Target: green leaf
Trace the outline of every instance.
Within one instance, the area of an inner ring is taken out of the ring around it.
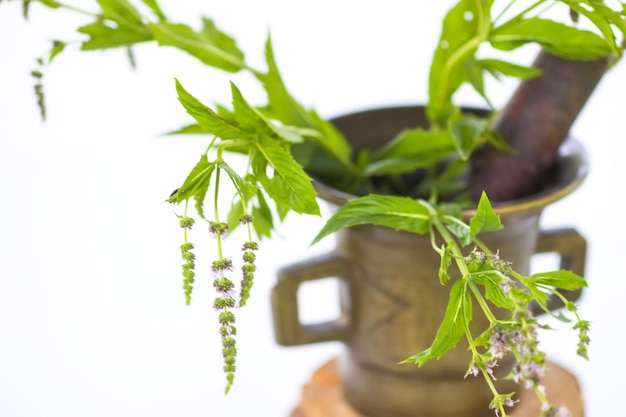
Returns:
[[[127,0],[97,0],[102,10],[104,17],[113,21],[122,26],[129,27],[137,26],[142,27],[144,26],[143,19],[139,11]]]
[[[485,192],[483,192],[480,199],[476,212],[469,221],[470,229],[470,237],[473,241],[479,233],[484,231],[486,232],[499,230],[503,227],[499,217],[493,209]]]
[[[329,219],[313,241],[312,245],[328,235],[349,227],[366,224],[372,224],[415,233],[424,234],[430,230],[430,212],[423,202],[409,198],[393,196],[384,196],[374,194],[362,197],[351,200],[346,204],[338,209],[336,213]]]
[[[278,207],[288,210],[292,210],[298,213],[319,215],[319,207],[316,201],[316,193],[310,178],[293,158],[279,143],[263,136],[259,136],[256,142],[257,151],[252,156],[252,165],[255,175],[263,186],[268,195],[272,198]],[[272,171],[272,178],[268,176],[267,170],[269,166]]]
[[[40,3],[50,8],[56,9],[57,8],[61,7],[61,3],[58,2],[54,0],[38,0],[39,2]]]
[[[152,35],[145,24],[141,15],[137,9],[127,0],[97,0],[103,12],[95,22],[78,28],[78,32],[88,35],[90,39],[82,43],[81,49],[84,50],[104,49],[131,45],[152,40]]]
[[[486,101],[490,108],[494,107],[485,92],[484,73],[485,69],[476,59],[472,58],[465,61],[464,67],[466,74],[467,80],[477,93]]]
[[[364,173],[369,176],[376,176],[398,174],[412,171],[418,168],[425,167],[435,164],[449,156],[453,155],[455,151],[455,145],[452,137],[448,131],[427,131],[421,128],[404,130],[385,146],[373,155],[370,162],[364,169]]]
[[[53,46],[50,52],[49,59],[48,57],[48,62],[52,62],[54,58],[64,51],[65,47],[66,47],[66,43],[61,41],[53,41]]]
[[[258,186],[248,181],[243,178],[232,169],[229,165],[224,162],[217,163],[218,168],[226,171],[232,182],[235,186],[238,191],[243,197],[245,202],[252,198],[257,192]]]
[[[233,101],[234,112],[233,116],[237,125],[244,130],[259,135],[274,137],[280,136],[278,132],[274,127],[271,122],[249,104],[243,96],[237,86],[231,81],[231,90]]]
[[[490,128],[487,128],[483,133],[484,138],[493,146],[500,151],[505,152],[512,154],[516,154],[517,150],[510,145],[504,138],[501,133]]]
[[[241,201],[238,196],[234,198],[228,211],[227,221],[229,228],[229,232],[232,232],[238,228],[241,224],[239,220],[244,216],[245,212]]]
[[[441,150],[416,154],[393,157],[374,161],[367,165],[363,171],[366,176],[379,176],[401,174],[413,171],[419,168],[425,168],[444,159],[450,155],[450,151]]]
[[[300,143],[304,142],[304,139],[302,135],[302,131],[299,128],[291,126],[273,126],[273,129],[281,139],[282,139],[293,144]]]
[[[429,87],[429,103],[427,109],[428,117],[435,125],[444,126],[453,113],[456,106],[452,103],[452,96],[464,82],[468,81],[466,62],[472,59],[480,44],[485,38],[491,27],[490,9],[492,0],[461,0],[448,13],[444,19],[441,36],[433,57],[430,70]]]
[[[212,174],[215,168],[215,162],[209,162],[206,155],[202,155],[198,163],[194,167],[189,174],[182,185],[167,201],[173,203],[180,203],[193,197],[205,195],[208,188],[209,187]],[[201,210],[199,214],[202,215]]]
[[[452,263],[452,249],[455,247],[454,242],[449,242],[447,246],[442,244],[441,248],[442,252],[441,255],[441,259],[438,276],[439,274],[440,283],[443,285],[447,283],[451,278],[448,272],[448,270]]]
[[[216,26],[213,20],[203,17],[202,20],[202,29],[200,33],[213,44],[223,51],[234,57],[238,58],[243,62],[244,55],[237,45],[236,40],[224,32],[220,31]]]
[[[500,75],[519,78],[525,80],[536,78],[541,75],[542,71],[537,68],[524,66],[510,62],[497,59],[482,59],[478,61],[483,68],[494,76],[498,80]]]
[[[281,121],[284,125],[315,129],[320,134],[309,136],[313,141],[331,157],[345,165],[349,165],[351,153],[350,147],[345,139],[332,124],[322,118],[313,110],[307,111],[289,92],[283,80],[276,62],[274,55],[271,37],[268,36],[266,44],[266,59],[268,67],[268,73],[255,73],[255,75],[263,85],[268,95],[268,105],[262,110],[270,118]]]
[[[482,143],[482,135],[487,126],[487,120],[470,115],[463,115],[460,119],[454,122],[450,131],[452,135],[457,152],[463,160],[467,161],[476,147]]]
[[[203,104],[197,99],[185,90],[178,80],[175,80],[179,100],[188,113],[197,121],[200,126],[208,132],[222,139],[243,139],[251,136],[250,133],[243,130],[231,121],[226,120],[219,116],[212,110]]]
[[[190,124],[180,127],[179,129],[167,132],[163,135],[186,135],[197,134],[206,135],[211,133],[198,124],[194,123]]]
[[[198,189],[193,196],[194,202],[194,206],[198,215],[203,219],[205,219],[204,208],[204,203],[206,196],[208,192],[208,186],[210,183],[210,173],[207,179],[207,187],[202,187]]]
[[[588,18],[596,27],[600,32],[607,43],[615,55],[621,56],[622,52],[622,46],[617,43],[615,34],[613,30],[612,25],[621,31],[623,35],[626,35],[626,22],[625,15],[613,9],[600,1],[594,0],[559,0],[568,5],[574,11]],[[583,3],[586,7],[582,7]]]
[[[414,129],[407,129],[403,131],[394,138],[372,156],[372,161],[379,161],[385,159],[417,154],[433,152],[444,152],[453,153],[455,148],[453,139],[447,131],[430,131],[419,128]]]
[[[155,14],[160,20],[167,20],[167,19],[165,15],[156,0],[142,0],[144,4],[146,4]]]
[[[130,46],[135,44],[152,40],[152,35],[144,26],[122,26],[112,27],[104,21],[96,21],[96,22],[77,28],[78,32],[88,35],[89,39],[81,44],[81,50],[94,50]]]
[[[228,36],[218,31],[210,20],[204,20],[205,26],[201,32],[197,32],[187,25],[183,24],[176,24],[164,21],[156,23],[150,23],[148,26],[154,37],[160,45],[175,47],[186,52],[192,56],[198,59],[205,64],[228,72],[236,72],[246,67],[244,61],[244,55],[234,44]]]
[[[268,67],[268,73],[254,73],[258,80],[263,84],[268,96],[268,105],[264,110],[271,118],[279,120],[287,125],[306,127],[313,127],[314,123],[311,119],[309,114],[300,103],[298,103],[288,91],[280,73],[275,58],[271,38],[268,36],[265,47],[265,56]]]
[[[332,156],[343,164],[348,166],[351,162],[350,160],[352,149],[343,135],[338,131],[334,125],[320,116],[315,110],[309,111],[309,116],[313,123],[312,128],[318,130],[322,135],[318,137],[314,136],[311,138]]]
[[[447,229],[451,231],[459,240],[462,246],[467,246],[471,241],[470,230],[470,226],[466,224],[461,220],[457,218],[446,216],[444,219],[444,223]]]
[[[415,363],[421,366],[428,361],[432,359],[438,359],[455,347],[464,334],[472,316],[472,306],[471,297],[467,289],[467,282],[464,280],[457,280],[452,287],[445,315],[432,344],[428,349],[407,359],[402,362],[410,362]]]
[[[559,270],[557,271],[536,273],[530,277],[536,284],[546,285],[548,286],[566,290],[575,290],[587,287],[587,281],[582,277],[568,270]]]
[[[548,295],[537,287],[537,286],[532,279],[528,279],[524,281],[524,283],[530,293],[529,299],[537,303],[544,312],[551,314],[550,310],[547,305],[548,299]]]
[[[502,277],[495,273],[489,274],[490,273],[481,274],[485,279],[483,284],[485,288],[485,297],[495,305],[495,306],[511,310],[515,308],[515,304],[511,297],[508,297],[500,285],[503,279]]]
[[[252,210],[252,214],[254,218],[253,227],[256,233],[259,238],[266,237],[271,238],[271,231],[274,227],[273,217],[272,212],[261,190],[257,194],[257,205],[253,206]]]
[[[580,60],[591,60],[601,58],[611,54],[611,47],[603,38],[592,32],[576,28],[554,21],[534,17],[528,19],[518,20],[503,25],[493,30],[489,38],[491,45],[498,49],[509,51],[531,42],[537,43],[550,52],[565,59]]]

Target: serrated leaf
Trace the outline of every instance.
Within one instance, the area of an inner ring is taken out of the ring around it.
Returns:
[[[483,274],[485,279],[483,284],[485,288],[485,295],[486,299],[492,302],[495,306],[506,309],[511,310],[515,308],[515,304],[510,297],[508,297],[500,285],[503,278],[496,274],[490,274],[486,273],[488,274]]]
[[[175,80],[179,100],[188,113],[197,121],[200,126],[208,132],[217,136],[222,139],[243,139],[250,136],[250,133],[243,130],[238,126],[230,121],[226,120],[218,115],[212,110],[203,104],[186,90],[178,80]]]
[[[288,152],[275,141],[265,137],[261,136],[255,141],[257,150],[252,157],[252,163],[254,174],[277,206],[286,210],[292,210],[298,213],[319,215],[319,207],[316,200],[316,193],[310,178]],[[272,177],[268,177],[267,168],[272,168]]]
[[[208,188],[209,187],[212,174],[215,168],[215,162],[209,162],[206,155],[202,155],[199,161],[190,172],[183,184],[167,201],[173,203],[180,203],[193,197],[200,195],[205,195]]]
[[[443,160],[450,155],[450,151],[445,151],[434,151],[417,154],[392,157],[375,161],[366,166],[363,171],[366,176],[379,176],[401,174],[413,171],[417,169],[432,166],[432,164]]]
[[[439,359],[450,350],[455,347],[464,334],[472,316],[472,304],[470,295],[467,289],[467,284],[465,280],[457,280],[452,287],[445,315],[432,344],[428,349],[403,361],[415,363],[421,366],[428,361],[432,359]]]
[[[115,21],[118,25],[127,27],[140,26],[144,26],[142,17],[139,11],[127,0],[97,0],[97,1],[101,8],[103,13],[102,13],[105,18]]]
[[[622,53],[622,47],[617,43],[615,34],[611,25],[613,25],[626,36],[626,23],[625,16],[621,13],[604,4],[604,2],[591,0],[584,1],[576,0],[560,0],[577,13],[586,17],[596,26],[615,55],[620,56]],[[588,7],[582,7],[583,3]],[[624,8],[624,3],[621,4]]]
[[[476,212],[471,218],[469,223],[470,227],[470,239],[474,240],[479,233],[482,232],[497,231],[503,228],[499,215],[497,215],[493,209],[485,192],[483,192],[479,201]]]
[[[587,281],[582,277],[568,270],[557,270],[559,271],[543,272],[535,274],[530,277],[535,283],[566,290],[575,290],[587,287]]]
[[[501,74],[502,75],[510,77],[514,77],[525,80],[536,78],[541,75],[542,71],[537,68],[519,65],[514,63],[497,59],[480,59],[478,62],[482,65],[484,69],[493,75],[497,80]]]
[[[192,135],[199,134],[206,135],[211,133],[197,123],[194,123],[183,126],[176,130],[170,131],[163,134],[167,136],[174,135]]]
[[[306,127],[312,127],[314,124],[308,113],[301,104],[296,101],[287,89],[279,70],[275,58],[271,38],[268,36],[265,47],[265,56],[268,67],[268,73],[255,73],[255,75],[263,85],[268,96],[268,104],[265,110],[273,119],[279,120],[287,125]]]
[[[482,134],[487,126],[487,121],[488,120],[469,115],[463,115],[460,119],[455,121],[450,129],[457,152],[463,160],[467,161],[476,147],[482,143]]]
[[[167,19],[164,13],[160,7],[156,0],[142,0],[142,2],[148,6],[155,14],[160,20],[167,20]]]
[[[81,50],[95,50],[130,46],[135,44],[152,40],[152,34],[145,28],[141,26],[123,26],[111,27],[104,21],[96,21],[94,23],[82,26],[77,29],[78,32],[88,35],[89,39],[81,44]]]
[[[253,227],[256,233],[259,238],[267,237],[271,238],[271,231],[274,227],[273,217],[272,212],[261,190],[257,194],[257,205],[253,206],[252,210],[252,214],[254,218]]]
[[[227,221],[229,228],[229,232],[232,232],[238,228],[241,224],[240,220],[243,216],[245,214],[241,200],[237,195],[231,204],[230,208],[228,212]]]
[[[582,60],[590,60],[602,58],[611,53],[611,47],[603,38],[593,32],[572,27],[556,21],[533,17],[512,22],[494,29],[489,38],[490,43],[494,48],[509,51],[531,42],[537,43],[550,52],[565,59]]]
[[[205,219],[204,208],[204,203],[208,190],[208,185],[205,189],[205,187],[200,188],[193,196],[194,202],[194,206],[198,215],[203,219]],[[206,181],[210,183],[210,178]]]
[[[398,174],[412,171],[418,168],[429,166],[438,162],[455,153],[454,141],[448,131],[427,131],[421,128],[404,130],[384,147],[372,155],[370,162],[364,169],[364,173],[369,176],[376,176]]]
[[[269,35],[266,44],[266,59],[269,71],[265,74],[255,73],[256,77],[262,82],[268,96],[268,105],[263,110],[270,118],[281,121],[285,125],[314,129],[321,134],[309,137],[330,156],[345,165],[350,163],[351,149],[344,137],[332,124],[322,118],[313,110],[307,111],[289,92],[282,78],[275,59],[271,39]]]
[[[450,153],[454,153],[454,143],[453,139],[449,133],[445,131],[430,131],[419,128],[414,129],[405,129],[379,150],[372,155],[372,160],[377,161],[385,159],[437,151],[438,152],[442,151]]]
[[[234,112],[232,115],[235,119],[236,124],[242,129],[248,132],[251,132],[257,135],[274,136],[274,137],[278,136],[278,133],[270,121],[248,103],[241,93],[237,86],[231,81],[231,87],[232,101]]]
[[[470,230],[470,226],[464,223],[462,220],[454,218],[444,218],[446,228],[452,232],[459,240],[462,246],[467,246],[471,241]]]
[[[312,245],[328,235],[349,227],[366,224],[371,224],[388,227],[397,230],[401,230],[421,234],[427,233],[430,229],[430,213],[427,207],[420,201],[405,197],[389,196],[373,195],[352,199],[338,209],[336,213],[329,219],[313,241]]]
[[[485,87],[484,74],[486,70],[481,63],[474,58],[470,58],[464,64],[466,75],[467,80],[474,89],[485,101],[490,108],[494,108],[494,107],[490,100],[485,91]]]
[[[304,139],[301,134],[301,130],[296,127],[290,126],[274,126],[273,128],[280,138],[289,142],[293,144],[298,143],[304,142]]]
[[[187,25],[183,24],[176,24],[164,21],[156,23],[150,23],[148,26],[154,37],[160,45],[175,47],[186,52],[192,56],[198,59],[205,64],[229,72],[236,72],[245,68],[244,57],[243,53],[229,44],[224,44],[220,37],[208,31],[197,32]]]
[[[232,169],[229,165],[224,162],[221,162],[217,164],[218,169],[223,169],[228,175],[232,182],[235,186],[237,190],[241,193],[243,197],[246,202],[250,199],[257,193],[258,187],[254,184],[248,181],[243,178]]]
[[[223,32],[218,29],[213,20],[205,17],[202,17],[202,29],[200,33],[207,39],[208,39],[221,50],[234,57],[239,58],[242,62],[244,59],[244,54],[239,48],[234,38]]]

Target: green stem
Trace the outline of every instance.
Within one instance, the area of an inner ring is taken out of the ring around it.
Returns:
[[[481,43],[487,39],[491,28],[490,22],[485,24],[485,17],[480,6],[477,6],[478,15],[477,20],[478,33],[455,51],[451,55],[445,63],[439,78],[440,77],[441,87],[437,98],[441,108],[446,101],[446,97],[453,93],[449,90],[449,80],[451,79],[450,75],[455,67],[464,61],[468,56],[472,55]]]
[[[517,1],[518,0],[511,0],[508,4],[496,17],[493,21],[494,26],[499,20]]]
[[[499,392],[496,387],[482,362],[476,363],[475,359],[472,359],[474,364],[479,367],[480,371],[484,378],[495,400],[499,396]],[[466,338],[467,338],[469,347],[472,353],[472,358],[475,358],[483,356],[476,350],[475,343],[471,335],[471,332],[469,328],[469,324],[465,321],[464,323]],[[502,417],[506,417],[508,416],[502,405],[498,404],[499,411]]]
[[[219,217],[219,193],[220,177],[221,169],[217,165],[216,171],[216,175],[214,199],[214,214],[215,222],[218,223],[220,222]],[[216,240],[217,238],[218,255],[220,260],[224,259],[223,258],[222,241],[222,237],[221,233],[217,233]],[[221,159],[221,155],[219,155],[217,159]]]
[[[58,3],[59,7],[60,8],[68,10],[77,13],[92,17],[96,17],[100,16],[98,14],[87,11],[74,6],[62,3]],[[40,0],[35,0],[38,2],[43,4],[44,3]]]
[[[185,200],[184,213],[183,217],[188,217],[188,209],[189,199],[187,199]],[[184,242],[185,244],[188,243],[188,242],[187,227],[183,228],[184,234]]]
[[[523,19],[526,14],[542,5],[546,1],[544,0],[538,0],[538,1],[525,9],[521,12],[510,19],[501,25],[499,26],[504,26],[518,21],[522,19]]]
[[[473,280],[469,279],[468,280],[470,288],[481,308],[481,309],[487,318],[491,323],[496,323],[499,322],[487,304],[485,299],[480,292],[476,286]]]

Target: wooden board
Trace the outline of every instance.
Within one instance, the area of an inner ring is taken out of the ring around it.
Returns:
[[[332,359],[314,372],[310,381],[303,386],[301,401],[290,417],[366,417],[348,404],[342,394],[340,376],[338,372],[336,359]],[[546,388],[546,395],[551,403],[557,405],[564,405],[571,411],[571,417],[584,417],[584,404],[579,385],[577,379],[568,371],[552,362],[548,362],[546,374],[542,380]],[[540,405],[532,390],[526,390],[520,387],[520,401],[511,413],[511,417],[538,417],[540,413]]]

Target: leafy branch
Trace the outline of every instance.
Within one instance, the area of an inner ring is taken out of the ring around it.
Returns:
[[[494,0],[461,0],[449,11],[444,20],[441,36],[430,67],[428,117],[435,128],[446,129],[459,110],[451,98],[463,84],[469,84],[490,104],[484,90],[484,75],[491,75],[495,77],[506,76],[529,78],[540,75],[532,69],[511,62],[494,59],[477,59],[478,48],[484,44],[507,52],[531,43],[539,45],[550,52],[565,59],[580,60],[592,60],[612,55],[615,61],[621,57],[624,48],[623,41],[626,30],[626,15],[624,10],[615,10],[600,1],[588,0],[539,0],[499,25],[497,23],[516,1],[510,1],[501,15],[492,21],[490,15]],[[564,23],[540,17],[541,13],[530,14],[544,5],[552,5],[562,2],[576,13],[587,17],[600,34]],[[620,36],[623,43],[618,42]]]
[[[440,256],[439,280],[443,285],[452,282],[446,311],[430,347],[408,358],[404,362],[422,365],[433,359],[439,359],[456,346],[464,336],[467,341],[472,355],[466,376],[482,374],[493,394],[492,408],[503,417],[507,415],[506,408],[513,405],[513,393],[500,393],[493,382],[495,368],[507,353],[511,352],[518,361],[507,377],[535,390],[544,410],[554,409],[546,399],[539,377],[545,372],[545,354],[538,348],[537,329],[544,328],[530,312],[532,303],[536,303],[547,313],[564,322],[575,321],[573,328],[579,332],[578,354],[587,358],[586,346],[589,342],[588,331],[589,323],[579,317],[575,305],[563,296],[561,290],[576,290],[587,286],[586,280],[570,271],[543,272],[530,276],[525,276],[515,271],[511,264],[490,251],[478,237],[479,233],[498,231],[504,226],[484,193],[474,214],[466,224],[459,215],[450,214],[457,210],[445,211],[426,201],[400,197],[371,195],[351,200],[333,215],[315,238],[314,243],[345,228],[368,224],[372,224],[423,235],[430,235],[433,248]],[[473,299],[490,324],[476,336],[468,326],[476,315],[473,308]],[[561,314],[556,316],[548,309],[547,300],[552,296],[560,298],[573,318]],[[449,272],[453,263],[457,266],[458,276],[454,277]],[[474,249],[467,254],[466,247],[474,244]],[[440,247],[435,243],[439,237],[444,241]],[[506,316],[496,310],[509,311]]]
[[[544,354],[537,349],[536,330],[542,326],[529,313],[529,304],[534,302],[547,311],[547,299],[555,296],[564,302],[580,334],[579,354],[586,357],[588,323],[579,317],[575,306],[559,291],[585,287],[585,279],[563,270],[523,277],[479,240],[478,233],[500,229],[501,225],[486,196],[479,201],[477,211],[468,224],[458,215],[460,204],[453,210],[423,199],[434,194],[443,202],[447,197],[461,203],[464,187],[461,175],[474,150],[487,141],[505,150],[507,145],[490,129],[488,118],[464,114],[453,98],[462,85],[469,85],[483,98],[488,107],[492,107],[485,88],[485,76],[529,79],[540,75],[539,70],[502,59],[478,57],[485,46],[509,52],[532,42],[563,58],[583,60],[612,56],[615,61],[622,56],[626,26],[626,7],[616,10],[597,0],[537,0],[517,14],[512,12],[515,0],[509,1],[495,19],[491,19],[494,0],[459,0],[446,16],[430,69],[428,115],[431,126],[407,130],[373,153],[356,155],[336,128],[312,109],[307,109],[290,94],[280,74],[269,36],[265,45],[266,70],[250,67],[233,37],[220,30],[210,18],[202,18],[200,30],[179,22],[170,21],[156,0],[96,0],[100,10],[94,13],[54,0],[23,0],[24,17],[33,3],[86,16],[90,21],[78,28],[80,50],[129,49],[148,42],[178,49],[210,67],[229,73],[247,72],[253,75],[267,92],[267,104],[256,106],[249,103],[235,84],[231,83],[232,109],[205,106],[176,80],[178,99],[195,122],[174,132],[210,135],[208,148],[167,202],[185,206],[178,220],[184,231],[181,253],[183,260],[183,286],[186,303],[190,303],[195,277],[195,253],[187,232],[203,220],[216,240],[217,256],[212,265],[224,360],[228,391],[234,380],[236,351],[235,309],[247,303],[254,276],[257,244],[252,235],[271,238],[275,225],[291,212],[319,215],[312,177],[320,179],[341,190],[358,195],[377,193],[351,200],[330,219],[314,241],[339,230],[363,224],[373,224],[430,236],[434,249],[441,257],[438,280],[443,284],[452,282],[448,307],[434,341],[428,349],[406,360],[420,365],[445,354],[465,336],[473,353],[467,375],[482,374],[495,396],[491,406],[504,416],[513,399],[510,393],[499,394],[492,382],[492,369],[506,352],[511,352],[519,362],[510,376],[531,386],[545,404],[538,378],[544,367]],[[242,246],[242,277],[237,296],[231,274],[235,264],[221,250],[224,236],[240,224],[246,228],[247,239]],[[542,17],[542,6],[567,5],[575,18],[584,17],[596,28],[595,32]],[[56,40],[35,71],[37,98],[44,118],[43,69],[74,43]],[[391,189],[411,197],[383,196],[376,185],[389,176],[392,182],[413,171],[426,170],[423,182]],[[477,336],[468,327],[475,314],[484,314],[491,325]],[[241,173],[228,163],[229,153],[245,157],[247,165]],[[225,196],[220,183],[227,178],[235,189],[235,197]],[[220,215],[220,201],[233,201],[226,216]],[[506,319],[495,315],[494,307],[510,311]],[[203,204],[212,197],[214,205],[209,215]],[[198,216],[187,213],[192,200]],[[460,275],[453,277],[449,271],[453,264]],[[480,311],[474,313],[474,301]]]

